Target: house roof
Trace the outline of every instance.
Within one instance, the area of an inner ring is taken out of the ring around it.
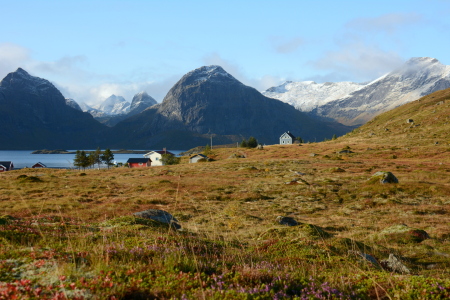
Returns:
[[[127,162],[128,163],[146,163],[150,161],[150,162],[152,161],[148,158],[129,158]]]
[[[4,166],[6,169],[10,169],[13,168],[13,164],[12,161],[0,161],[0,165]]]
[[[279,137],[282,137],[283,135],[287,135],[293,139],[297,138],[296,137],[288,131],[284,133]]]
[[[155,153],[162,154],[160,155],[165,154],[169,154],[174,155],[174,154],[168,151],[160,150],[156,150],[158,151],[151,151],[143,155],[146,157],[151,155]]]
[[[39,165],[43,167],[46,168],[46,165],[40,162],[38,162],[32,166]]]
[[[206,158],[208,157],[202,154],[194,154],[189,157],[190,159],[196,156],[201,156],[202,158]]]

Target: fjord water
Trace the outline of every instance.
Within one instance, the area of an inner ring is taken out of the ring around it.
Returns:
[[[30,150],[0,150],[0,161],[12,161],[15,168],[23,168],[30,167],[36,163],[40,162],[50,168],[74,168],[73,163],[75,154],[30,154],[34,151]],[[129,158],[143,158],[143,154],[114,154],[114,161],[117,163],[126,163]],[[184,151],[182,150],[167,150],[176,155]],[[75,152],[77,150],[67,150],[71,152]]]

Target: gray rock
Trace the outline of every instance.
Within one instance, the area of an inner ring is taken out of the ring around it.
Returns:
[[[276,219],[277,222],[282,225],[292,226],[296,226],[300,224],[294,219],[290,217],[288,217],[278,216]]]
[[[368,254],[358,251],[348,250],[349,254],[352,254],[357,256],[360,258],[361,258],[366,262],[368,262],[378,269],[382,270],[383,269],[382,267],[376,258],[369,254]]]
[[[395,255],[391,254],[390,254],[388,259],[384,260],[381,261],[381,265],[386,269],[393,272],[404,274],[410,274],[411,272]]]
[[[181,225],[178,224],[178,220],[175,218],[169,213],[165,211],[156,209],[150,209],[144,211],[133,213],[134,216],[139,218],[150,219],[163,223],[171,225],[172,227],[176,229],[180,229]]]
[[[379,171],[372,175],[372,178],[376,178],[379,177],[381,183],[385,184],[386,183],[396,183],[400,182],[398,180],[393,173],[384,171]]]
[[[347,149],[343,149],[345,150],[338,151],[338,154],[350,154],[355,152],[352,151]]]

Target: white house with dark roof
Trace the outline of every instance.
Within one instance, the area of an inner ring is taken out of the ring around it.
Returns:
[[[189,157],[189,163],[196,163],[201,160],[208,161],[209,159],[210,158],[202,154],[194,154]]]
[[[14,167],[13,163],[10,161],[0,161],[0,172],[3,172],[12,170]]]
[[[295,140],[295,136],[291,133],[288,131],[284,133],[280,136],[280,144],[283,145],[289,144],[293,144]]]
[[[165,150],[160,150],[162,151],[151,151],[143,155],[145,157],[150,158],[152,162],[152,166],[162,166],[163,164],[161,160],[163,154],[167,154],[174,155],[174,154],[170,152]]]

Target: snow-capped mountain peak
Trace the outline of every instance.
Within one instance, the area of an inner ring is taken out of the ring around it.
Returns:
[[[209,66],[204,66],[196,69],[188,73],[183,77],[195,79],[194,80],[194,81],[198,82],[211,81],[209,80],[218,81],[231,81],[229,80],[237,81],[234,77],[225,71],[221,66],[215,65],[211,65]]]
[[[117,96],[113,94],[102,102],[101,104],[93,107],[93,108],[101,111],[107,114],[112,115],[120,114],[124,114],[128,112],[130,107],[130,103],[125,100],[122,96]]]
[[[363,85],[358,83],[350,82],[343,82],[333,83],[329,82],[321,83],[317,83],[313,81],[305,81],[299,82],[287,81],[279,86],[270,88],[261,93],[268,97],[277,99],[292,105],[296,108],[302,111],[308,112],[315,108],[338,98],[344,97],[354,91],[360,89]]]

